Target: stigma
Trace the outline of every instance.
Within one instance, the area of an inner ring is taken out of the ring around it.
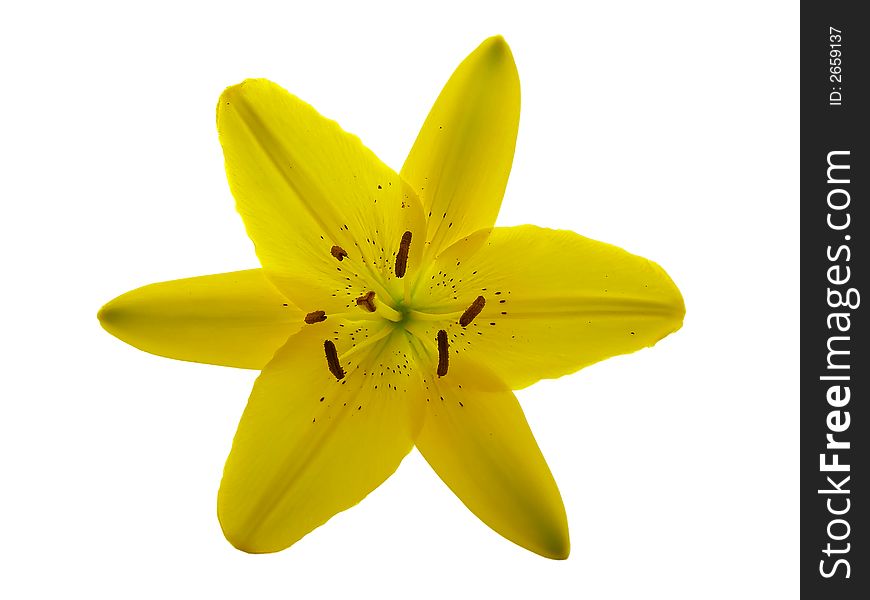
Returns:
[[[374,291],[370,291],[362,296],[356,298],[356,304],[365,310],[372,313],[376,311],[376,307],[374,301],[376,295]]]

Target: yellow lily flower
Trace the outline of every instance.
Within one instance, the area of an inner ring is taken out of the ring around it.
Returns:
[[[556,378],[603,359],[650,346],[681,326],[685,308],[679,290],[658,264],[572,232],[530,226],[494,227],[513,159],[520,109],[519,80],[509,47],[500,36],[485,40],[454,72],[433,107],[399,175],[386,166],[356,138],[277,85],[265,80],[248,80],[223,92],[217,108],[217,125],[231,191],[263,268],[148,285],[111,300],[98,314],[104,329],[144,351],[177,359],[261,370],[245,409],[224,472],[218,497],[218,516],[226,538],[239,549],[256,553],[283,550],[342,510],[355,505],[392,474],[415,445],[435,471],[471,511],[500,535],[542,556],[565,559],[569,552],[567,519],[558,489],[512,391],[544,378]]]

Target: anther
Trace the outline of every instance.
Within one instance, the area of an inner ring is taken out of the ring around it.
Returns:
[[[360,297],[356,298],[356,304],[364,309],[369,312],[375,312],[376,310],[374,300],[376,295],[374,291],[369,291],[368,293]]]
[[[460,318],[459,323],[462,327],[468,326],[473,320],[483,309],[485,305],[485,298],[482,296],[478,296],[470,306],[465,311]]]
[[[442,377],[448,373],[449,360],[448,339],[446,330],[439,330],[437,336],[437,341],[439,360],[437,370],[437,376]]]
[[[402,236],[400,243],[399,249],[396,256],[395,269],[395,273],[398,278],[403,278],[406,272],[407,263],[412,235],[411,231],[406,231]]]
[[[304,319],[305,323],[309,324],[313,324],[321,322],[326,320],[326,316],[325,311],[321,310],[317,310],[307,314]]]
[[[333,245],[330,251],[333,257],[337,259],[338,261],[342,261],[344,257],[348,256],[347,252],[344,249],[337,245]]]
[[[333,342],[329,340],[325,340],[324,346],[328,367],[331,373],[335,376],[338,381],[345,377],[345,372],[341,367],[339,361],[336,348]]]

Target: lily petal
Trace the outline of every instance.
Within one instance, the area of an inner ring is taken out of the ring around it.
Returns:
[[[102,307],[98,314],[102,326],[111,334],[132,346],[153,354],[181,360],[251,369],[262,369],[285,341],[303,325],[303,315],[267,279],[260,269],[168,281],[145,286],[119,296]]]
[[[218,516],[226,538],[237,548],[252,553],[274,552],[286,548],[337,513],[356,504],[392,474],[412,447],[423,417],[420,376],[409,371],[406,337],[381,324],[359,327],[357,343],[347,335],[330,338],[336,328],[327,321],[306,327],[283,346],[259,376],[243,415],[226,464],[218,498]],[[334,339],[338,357],[344,356],[358,344],[369,345],[339,362],[348,375],[339,380],[327,365],[323,339]]]
[[[337,123],[321,116],[315,109],[266,79],[252,79],[224,90],[217,107],[217,126],[224,153],[229,185],[262,265],[284,294],[305,311],[320,309],[329,311],[346,307],[348,301],[386,279],[394,272],[396,254],[405,231],[411,231],[417,243],[413,244],[409,270],[418,264],[413,250],[422,245],[424,222],[421,203],[409,186],[355,137],[343,131]],[[360,284],[358,289],[346,291],[347,281]],[[346,253],[343,261],[338,261],[336,246]],[[401,298],[401,289],[389,289],[390,293]]]
[[[420,297],[421,311],[446,312],[450,306],[461,311],[480,295],[485,298],[485,308],[466,328],[451,322],[448,332],[458,342],[452,345],[461,353],[467,352],[492,369],[512,389],[521,389],[540,379],[559,377],[604,359],[648,347],[681,327],[685,311],[682,295],[665,271],[658,264],[611,245],[589,239],[572,232],[525,225],[477,233],[444,252],[429,272],[449,273],[449,277],[461,282],[462,295],[457,294],[437,276],[434,280],[423,277]],[[473,255],[465,250],[479,247],[482,235],[489,238]]]
[[[419,196],[428,216],[427,239],[431,244],[431,256],[470,233],[493,226],[499,211],[513,160],[520,114],[520,90],[518,74],[510,49],[501,35],[486,40],[460,64],[443,89],[430,112],[401,170],[402,177],[408,181]]]
[[[447,376],[434,380],[425,422],[416,443],[421,453],[439,476],[471,511],[496,532],[517,544],[540,555],[555,559],[567,558],[570,548],[566,514],[557,486],[513,393],[485,368],[460,359]],[[465,384],[475,381],[474,390]]]

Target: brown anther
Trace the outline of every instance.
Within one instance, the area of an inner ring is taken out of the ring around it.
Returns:
[[[334,245],[331,249],[331,253],[333,257],[337,259],[338,261],[342,261],[344,257],[347,257],[348,255],[346,251],[338,245]]]
[[[478,316],[485,306],[485,298],[482,296],[478,296],[470,306],[465,311],[460,318],[459,323],[462,327],[467,327],[473,320],[477,316]]]
[[[376,295],[374,291],[370,291],[362,296],[356,298],[356,304],[364,309],[369,312],[376,312],[376,307],[374,301]]]
[[[449,360],[448,339],[446,330],[439,330],[437,336],[437,342],[439,358],[437,370],[437,376],[442,377],[448,373]]]
[[[333,342],[329,340],[325,340],[324,346],[328,367],[331,373],[335,376],[338,381],[345,377],[345,372],[341,367],[339,361],[336,348]]]
[[[399,249],[396,256],[395,269],[395,273],[398,278],[404,277],[406,271],[409,252],[412,235],[411,231],[406,231],[402,236],[400,243]]]
[[[313,324],[321,322],[326,320],[326,316],[325,311],[319,310],[318,311],[314,311],[307,314],[304,319],[305,323],[309,324]]]

